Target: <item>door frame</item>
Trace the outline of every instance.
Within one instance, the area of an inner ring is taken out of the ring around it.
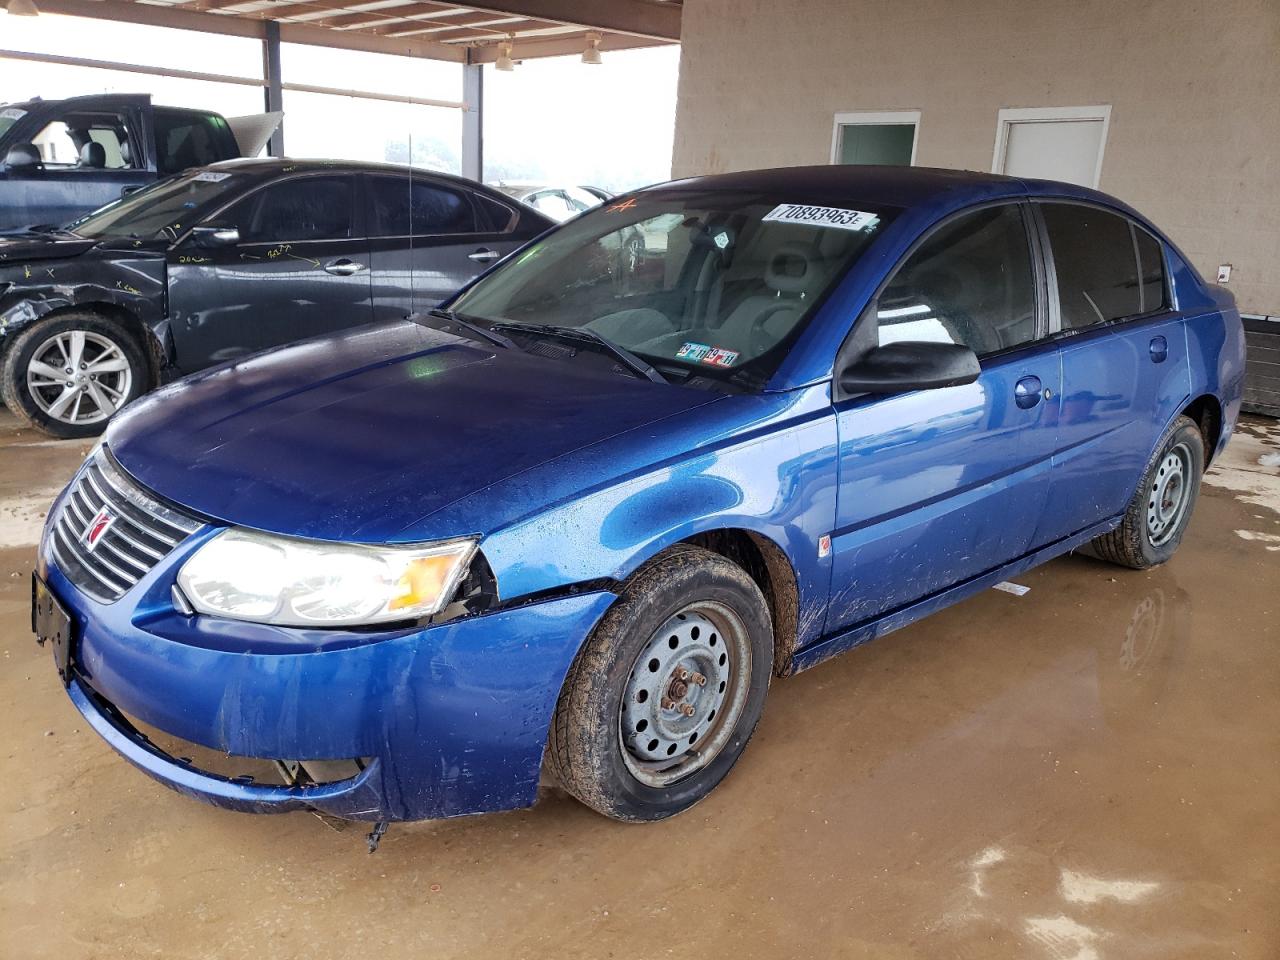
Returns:
[[[832,166],[838,163],[842,127],[861,125],[913,125],[913,135],[910,164],[916,166],[917,150],[921,119],[921,110],[906,110],[902,111],[874,112],[866,111],[838,112],[834,114],[829,162]]]
[[[996,135],[991,172],[998,174],[1004,173],[1010,126],[1016,123],[1079,121],[1102,121],[1102,131],[1091,187],[1098,189],[1109,130],[1111,104],[1089,106],[1013,108],[1003,108],[998,111]]]

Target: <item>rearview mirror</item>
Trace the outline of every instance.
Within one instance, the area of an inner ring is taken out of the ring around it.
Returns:
[[[233,246],[240,242],[240,236],[237,227],[203,226],[198,226],[192,229],[191,237],[193,245],[203,248],[215,248]]]
[[[890,394],[968,384],[976,381],[981,371],[976,354],[968,347],[956,344],[931,342],[900,342],[874,347],[839,371],[837,379],[841,391],[846,395],[865,393]]]
[[[32,143],[18,143],[9,148],[5,158],[5,165],[10,169],[37,168],[41,163],[41,158],[38,149]]]

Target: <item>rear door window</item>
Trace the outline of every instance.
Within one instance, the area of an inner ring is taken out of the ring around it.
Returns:
[[[518,218],[516,212],[507,204],[483,193],[476,193],[472,195],[482,218],[482,229],[499,232],[509,232],[515,228]]]
[[[905,261],[878,299],[879,343],[918,341],[954,343],[968,346],[981,357],[1033,341],[1037,335],[1034,277],[1029,239],[1021,206],[1007,203],[958,216],[935,231]]]
[[[344,239],[350,238],[353,208],[353,179],[349,176],[318,176],[297,178],[271,185],[246,197],[216,219],[216,224],[237,227],[242,242],[294,242]]]
[[[415,180],[411,183],[408,177],[373,176],[368,178],[375,224],[370,235],[389,237],[415,235],[440,235],[477,233],[476,213],[469,196],[464,191],[429,180]]]
[[[1056,271],[1062,330],[1072,330],[1143,313],[1144,297],[1140,282],[1135,242],[1130,221],[1122,216],[1081,204],[1050,204],[1041,205]]]
[[[177,110],[156,109],[154,119],[157,150],[157,167],[161,175],[176,173],[191,167],[202,166],[232,157],[237,154],[232,133],[223,118],[217,115]]]

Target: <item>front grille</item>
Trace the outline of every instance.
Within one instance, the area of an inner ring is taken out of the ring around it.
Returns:
[[[57,566],[79,589],[106,603],[119,599],[179,543],[202,525],[199,521],[157,501],[136,485],[115,463],[105,448],[83,469],[66,498],[50,534],[49,549]],[[97,538],[91,537],[93,526],[111,518]]]

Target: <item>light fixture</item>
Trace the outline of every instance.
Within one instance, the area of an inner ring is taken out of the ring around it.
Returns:
[[[27,16],[32,17],[37,16],[39,12],[33,0],[7,0],[5,8],[10,16]]]
[[[495,62],[495,66],[496,70],[504,72],[510,72],[514,70],[514,62],[511,55],[513,48],[514,36],[509,34],[508,39],[498,43],[498,55]]]
[[[590,32],[586,34],[587,45],[582,54],[581,62],[585,64],[598,65],[602,63],[602,59],[599,47],[602,38],[600,33],[596,32]]]

